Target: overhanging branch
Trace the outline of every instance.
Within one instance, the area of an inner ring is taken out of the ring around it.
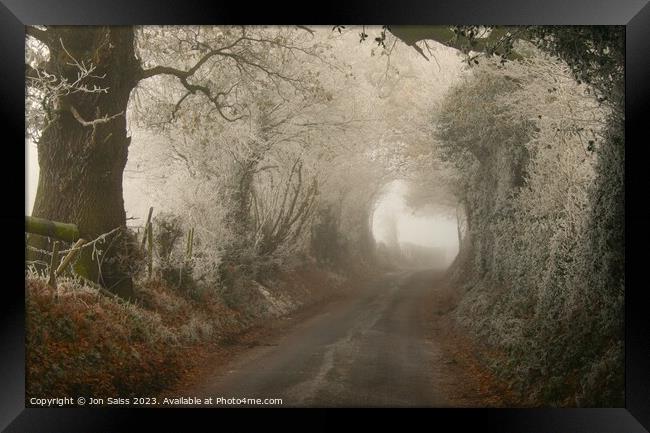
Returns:
[[[296,25],[296,28],[303,30],[309,33],[313,36],[315,33],[315,31],[311,29],[306,26],[300,25]]]
[[[405,26],[391,25],[388,30],[396,37],[407,45],[412,47],[422,53],[416,44],[421,41],[432,40],[448,47],[462,51],[469,50],[477,52],[486,53],[491,50],[495,54],[505,54],[502,50],[502,40],[507,37],[508,33],[521,37],[521,29],[516,27],[500,26],[492,28],[489,34],[484,37],[476,37],[470,41],[467,37],[455,32],[451,26]],[[516,53],[512,51],[506,54],[510,61],[521,57]]]
[[[231,118],[223,112],[224,105],[219,100],[220,97],[225,97],[227,92],[217,92],[215,95],[207,86],[189,83],[188,79],[204,64],[212,57],[218,55],[223,55],[222,49],[216,50],[212,50],[204,56],[193,66],[187,70],[181,70],[176,68],[165,66],[157,66],[140,72],[139,80],[146,79],[158,75],[170,75],[176,77],[188,92],[182,96],[176,104],[172,113],[172,119],[174,118],[183,101],[189,96],[198,92],[207,97],[210,102],[214,105],[221,117],[230,122],[241,119],[242,116]]]

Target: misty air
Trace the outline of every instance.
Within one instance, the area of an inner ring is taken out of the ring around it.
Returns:
[[[285,407],[618,407],[623,406],[624,188],[623,29],[618,27],[542,26],[33,26],[26,27],[26,358],[28,406]]]

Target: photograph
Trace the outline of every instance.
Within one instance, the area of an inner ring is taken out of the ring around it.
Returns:
[[[25,25],[25,408],[398,408],[626,408],[626,259],[625,248],[626,28],[622,25],[32,25]]]

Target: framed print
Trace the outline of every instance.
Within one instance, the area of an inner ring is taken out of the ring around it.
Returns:
[[[18,243],[18,224],[24,220],[24,257],[7,241],[5,274],[26,281],[23,293],[6,281],[2,334],[2,428],[8,431],[124,431],[140,420],[174,431],[187,430],[186,420],[278,423],[297,414],[318,417],[320,428],[335,428],[339,415],[360,414],[369,423],[403,425],[404,420],[497,432],[645,432],[650,426],[649,334],[644,270],[647,243],[645,113],[649,98],[650,7],[645,1],[552,3],[355,4],[308,13],[271,4],[259,6],[202,2],[47,2],[6,0],[0,6],[2,54],[2,115],[8,122],[6,148],[19,154],[3,172],[16,212],[5,211],[6,236]],[[12,187],[24,175],[25,190]]]

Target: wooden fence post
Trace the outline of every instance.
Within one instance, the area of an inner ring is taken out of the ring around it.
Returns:
[[[151,220],[153,209],[153,207],[150,207],[148,214],[148,216],[145,224],[144,229],[141,245],[141,250],[144,251],[145,243],[147,239],[147,234],[150,229]]]
[[[148,243],[148,276],[150,280],[152,275],[153,255],[153,245],[152,226],[150,222],[148,225],[147,235]]]
[[[49,279],[48,283],[51,287],[56,288],[56,269],[58,257],[59,242],[55,240],[53,243],[53,247],[51,260],[49,270]]]

